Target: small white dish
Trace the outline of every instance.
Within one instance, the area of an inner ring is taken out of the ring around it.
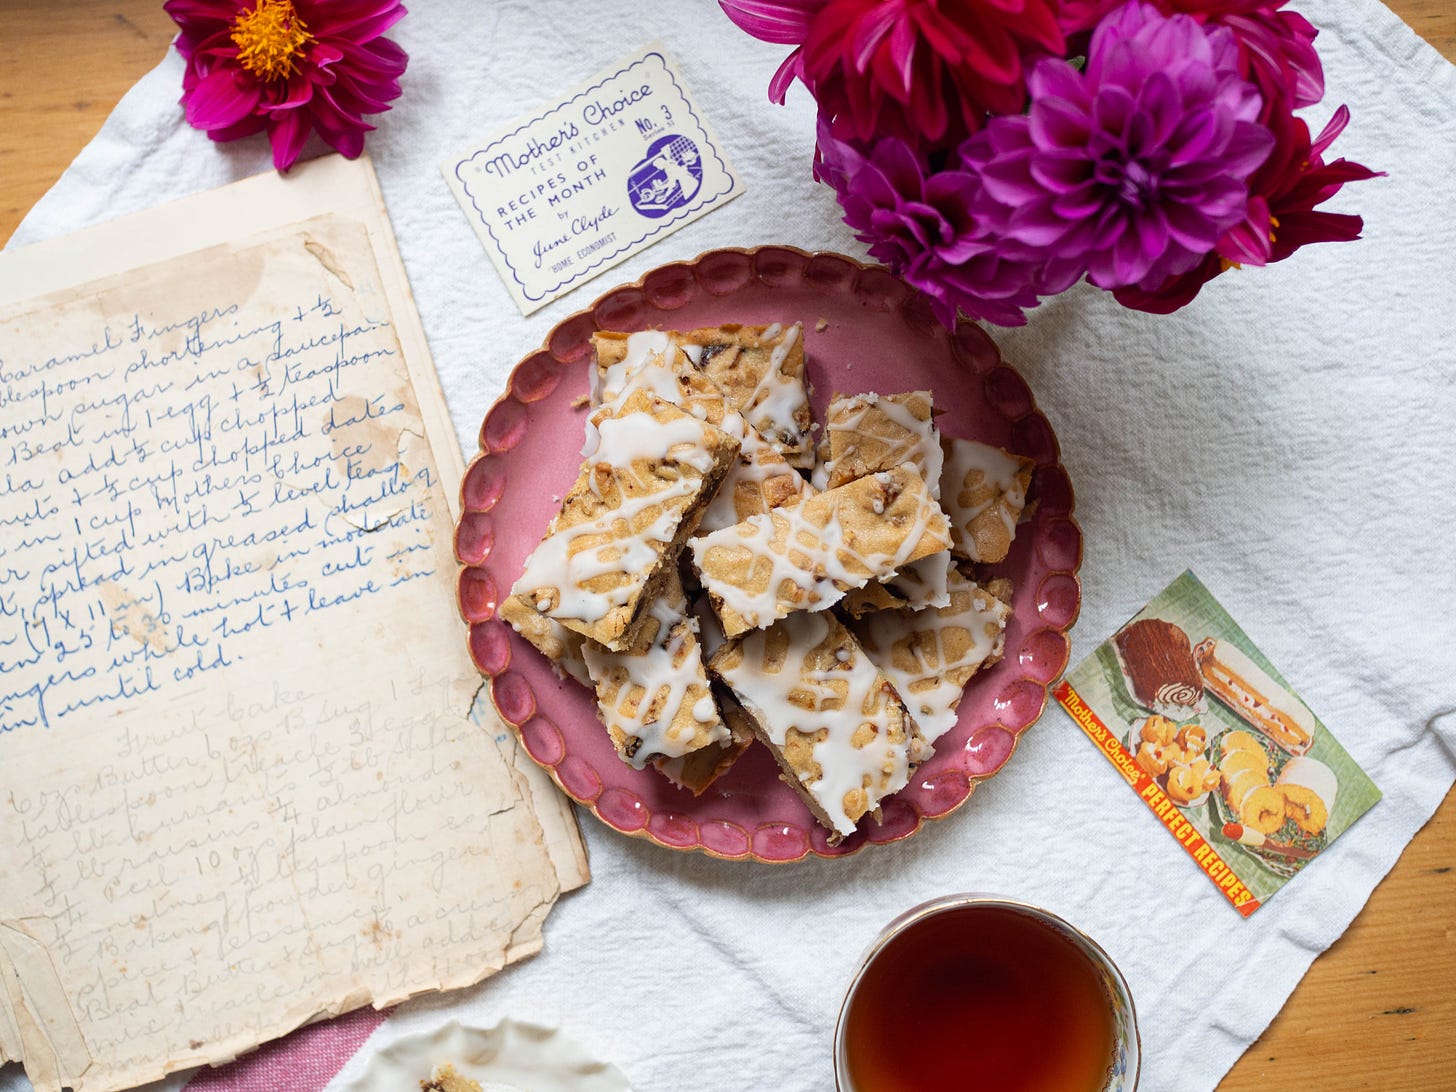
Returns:
[[[375,1054],[359,1077],[341,1088],[339,1092],[406,1092],[418,1089],[442,1064],[451,1064],[458,1074],[480,1083],[484,1092],[632,1092],[625,1075],[612,1064],[592,1058],[581,1046],[556,1029],[506,1019],[487,1029],[467,1027],[452,1020],[431,1032],[406,1036]]]

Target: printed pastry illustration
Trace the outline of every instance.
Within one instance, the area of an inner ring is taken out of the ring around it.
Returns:
[[[1275,784],[1284,797],[1286,817],[1307,835],[1316,836],[1324,832],[1339,787],[1334,772],[1326,765],[1312,758],[1298,757],[1286,763]]]
[[[1229,818],[1219,831],[1225,839],[1250,849],[1273,870],[1291,874],[1327,845],[1326,831],[1338,790],[1338,779],[1331,767],[1310,757],[1284,757],[1269,750],[1259,734],[1234,729],[1221,736],[1219,769],[1224,783],[1223,801]]]
[[[1247,733],[1235,731],[1225,736],[1221,744],[1224,759],[1219,771],[1224,777],[1223,797],[1231,812],[1241,824],[1267,836],[1279,830],[1284,825],[1284,799],[1269,783],[1269,758],[1260,744]]]
[[[1200,643],[1194,651],[1194,658],[1200,675],[1210,693],[1247,723],[1291,755],[1305,755],[1314,741],[1315,718],[1299,699],[1278,684],[1249,657],[1229,641],[1209,638]]]
[[[1196,722],[1180,726],[1164,716],[1154,714],[1134,724],[1134,732],[1129,741],[1138,765],[1157,779],[1173,802],[1181,806],[1197,806],[1205,800],[1209,792],[1219,787],[1222,781],[1221,771],[1212,765],[1205,754],[1207,739],[1206,729]]]

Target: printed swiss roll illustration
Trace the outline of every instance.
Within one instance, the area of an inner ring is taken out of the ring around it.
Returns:
[[[1206,710],[1203,682],[1192,653],[1192,646],[1187,634],[1177,625],[1159,618],[1149,618],[1132,623],[1119,632],[1114,639],[1116,651],[1134,698],[1149,710],[1176,721]]]

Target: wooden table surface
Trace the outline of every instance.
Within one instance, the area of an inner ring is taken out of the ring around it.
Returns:
[[[1456,796],[1453,792],[1407,850],[1344,937],[1316,962],[1264,1036],[1253,1044],[1220,1086],[1221,1092],[1380,1090],[1384,1092],[1428,1092],[1456,1088],[1456,873]],[[143,0],[0,0],[0,242],[8,240],[18,223],[98,129],[121,96],[165,54],[174,28],[157,3]],[[1390,0],[1390,6],[1450,60],[1456,61],[1456,0]],[[1157,1012],[1143,1012],[1144,1036],[1156,1036]],[[1224,968],[1216,973],[1243,974],[1243,968]],[[1317,3],[1301,5],[1317,18]]]

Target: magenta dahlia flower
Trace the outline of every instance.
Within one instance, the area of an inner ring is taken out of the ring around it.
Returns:
[[[163,6],[182,30],[176,46],[187,63],[182,98],[188,122],[216,141],[228,141],[266,130],[272,147],[275,167],[282,172],[293,165],[312,131],[349,159],[362,153],[364,133],[373,129],[363,118],[387,110],[400,93],[399,79],[407,64],[406,52],[382,35],[407,12],[398,0],[168,0]]]
[[[809,87],[837,138],[867,141],[894,135],[914,145],[951,146],[982,125],[987,112],[1020,111],[1025,103],[1025,74],[1032,60],[1061,55],[1064,43],[1055,17],[1056,0],[719,0],[725,12],[738,26],[761,40],[799,46],[781,66],[770,85],[770,98],[782,103],[788,84],[797,76]]]
[[[1002,325],[1022,325],[1025,321],[1024,309],[1038,304],[1032,281],[1035,266],[1007,257],[983,231],[972,209],[981,186],[976,175],[949,169],[927,174],[921,159],[904,141],[894,137],[882,139],[865,155],[851,143],[836,139],[821,118],[815,176],[835,188],[847,223],[868,246],[869,253],[927,296],[938,321],[953,329],[959,312]]]
[[[1267,106],[1278,98],[1294,109],[1318,103],[1324,94],[1323,70],[1313,43],[1318,32],[1301,14],[1283,9],[1287,0],[1153,0],[1165,14],[1188,14],[1206,26],[1223,26],[1233,31],[1239,47],[1241,73],[1257,86]]]
[[[1287,0],[1150,0],[1165,15],[1188,14],[1204,25],[1223,25],[1234,32],[1239,46],[1241,74],[1255,84],[1266,102],[1279,97],[1296,109],[1319,102],[1324,91],[1322,66],[1312,43],[1318,32],[1303,16],[1283,8]],[[1059,25],[1070,43],[1069,56],[1085,48],[1086,34],[1125,0],[1061,0],[1058,12]]]
[[[1075,281],[1081,268],[1098,287],[1156,286],[1193,268],[1246,212],[1249,176],[1268,156],[1275,138],[1258,121],[1262,101],[1254,87],[1238,75],[1238,45],[1227,28],[1205,27],[1187,15],[1164,16],[1149,4],[1134,0],[1106,16],[1093,34],[1085,73],[1060,59],[1041,60],[1029,79],[1029,114],[996,118],[965,146],[964,158],[982,179],[984,199],[976,209],[1014,255],[1016,245],[1044,257],[1041,290],[1055,293]]]
[[[1302,246],[1320,242],[1358,240],[1364,224],[1358,215],[1332,213],[1318,209],[1348,182],[1367,180],[1383,174],[1342,158],[1326,164],[1323,154],[1349,121],[1349,110],[1341,105],[1317,138],[1312,140],[1306,122],[1290,113],[1274,114],[1266,120],[1276,137],[1275,150],[1251,179],[1251,192],[1246,217],[1226,232],[1213,252],[1194,268],[1151,289],[1129,288],[1117,291],[1116,298],[1126,307],[1166,315],[1194,299],[1204,284],[1230,268],[1243,265],[1260,266],[1285,259]]]

